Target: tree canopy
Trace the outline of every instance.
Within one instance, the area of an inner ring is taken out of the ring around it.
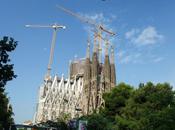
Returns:
[[[126,107],[122,108],[121,113],[120,115],[116,115],[116,121],[120,130],[166,130],[164,129],[169,130],[175,129],[175,105],[174,92],[169,84],[166,83],[162,84],[158,84],[154,85],[154,84],[150,82],[145,85],[136,89],[130,98],[126,103]]]
[[[2,41],[1,39],[0,42],[0,89],[2,92],[7,82],[11,80],[17,76],[14,73],[13,68],[13,64],[9,64],[10,60],[9,55],[8,53],[12,51],[14,51],[14,49],[15,49],[17,45],[17,41],[13,41],[15,40],[13,38],[3,37]]]
[[[86,117],[84,118],[89,121],[88,122],[88,129],[91,130],[147,130],[171,130],[175,129],[175,92],[173,91],[171,86],[167,83],[159,84],[161,83],[155,84],[149,82],[146,84],[141,84],[137,87],[133,87],[129,85],[122,83],[118,85],[109,93],[104,93],[103,97],[105,101],[105,107],[101,109],[99,113],[93,113],[93,114]]]
[[[2,41],[1,39],[0,42],[0,129],[6,128],[4,129],[7,130],[8,130],[10,125],[14,123],[12,116],[13,114],[12,110],[12,106],[10,105],[9,100],[6,93],[5,92],[5,87],[6,83],[16,77],[13,70],[13,64],[10,64],[10,60],[9,55],[10,52],[14,51],[17,45],[17,41],[13,41],[15,40],[13,38],[3,37]]]

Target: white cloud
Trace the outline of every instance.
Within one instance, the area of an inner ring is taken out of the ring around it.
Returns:
[[[137,45],[148,45],[155,44],[161,41],[164,37],[164,36],[158,33],[155,27],[151,26],[149,26],[147,27],[142,30],[137,29],[133,29],[130,31],[125,33],[125,35],[126,39],[131,40],[129,41]]]
[[[120,63],[125,64],[126,64],[132,61],[132,56],[130,55],[126,56],[122,58],[121,57]]]
[[[125,52],[127,51],[121,50],[117,53],[117,57],[119,61],[121,64],[134,63],[140,63],[141,62],[140,58],[141,59],[142,54],[137,52],[138,53],[132,53],[134,52],[130,53]]]
[[[84,17],[90,20],[91,19],[98,23],[103,23],[110,22],[110,19],[109,18],[105,18],[103,13],[98,13],[91,15],[87,14],[83,15],[86,16]]]
[[[157,56],[147,55],[141,51],[136,52],[129,50],[125,51],[127,50],[119,50],[116,54],[117,60],[118,60],[120,64],[138,64],[153,63],[157,63],[162,62],[165,58],[161,56]]]
[[[135,34],[139,32],[139,30],[137,29],[132,29],[132,30],[128,32],[127,31],[125,35],[126,39],[132,39],[135,35]]]
[[[141,33],[135,40],[136,43],[141,44],[145,44],[143,45],[150,44],[154,44],[161,40],[163,37],[163,35],[158,34],[155,28],[151,26],[150,26],[146,28],[141,32]]]
[[[117,55],[119,58],[119,59],[123,57],[126,52],[124,50],[120,50],[117,54]]]
[[[164,56],[158,55],[156,53],[155,47],[159,47],[157,46],[149,46],[152,45],[157,44],[161,42],[164,40],[164,36],[159,32],[157,31],[155,27],[151,26],[148,26],[142,29],[134,28],[129,31],[125,33],[125,37],[131,44],[127,44],[127,51],[125,50],[127,52],[124,56],[120,57],[117,58],[119,58],[121,62],[119,63],[144,63],[158,63],[164,60]]]
[[[108,17],[107,17],[102,13],[97,13],[89,14],[79,13],[84,19],[85,17],[85,20],[92,22],[90,23],[100,24],[102,25],[107,29],[111,31],[113,30],[111,26],[111,24],[117,17],[116,15],[112,14],[108,15]],[[91,24],[86,24],[84,27],[84,28],[88,33],[92,34],[92,31],[96,31],[93,26],[88,26]]]
[[[109,17],[105,17],[103,13],[99,13],[89,14],[84,14],[80,13],[80,15],[84,17],[88,20],[92,20],[93,23],[93,21],[99,24],[105,24],[110,23],[117,18],[116,15],[112,14],[109,15]]]
[[[154,59],[153,62],[157,63],[165,59],[162,57],[158,57]]]

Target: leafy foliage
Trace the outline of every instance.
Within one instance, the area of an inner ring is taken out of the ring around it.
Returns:
[[[95,113],[89,116],[85,116],[82,118],[80,118],[88,121],[88,124],[87,129],[90,130],[107,130],[106,127],[107,129],[108,122],[107,117],[106,119],[103,115]]]
[[[122,112],[120,116],[116,116],[116,121],[118,124],[120,130],[126,130],[124,129],[133,130],[165,130],[163,129],[170,130],[175,129],[175,117],[171,115],[174,114],[175,110],[174,104],[175,105],[174,95],[174,91],[172,91],[172,89],[169,84],[165,83],[163,84],[159,84],[155,85],[150,82],[146,84],[146,85],[135,90],[134,94],[131,97],[127,102],[126,107],[122,109]]]
[[[105,108],[101,109],[99,113],[93,113],[93,114],[86,117],[84,118],[89,121],[88,122],[88,129],[91,130],[147,130],[171,130],[175,129],[175,92],[173,91],[171,86],[167,83],[159,84],[161,83],[159,83],[155,85],[153,83],[149,82],[146,84],[140,84],[138,88],[134,88],[129,85],[122,83],[117,86],[109,93],[104,93],[103,97],[105,101]]]
[[[60,130],[68,130],[68,125],[67,124],[69,119],[70,121],[70,114],[62,113],[56,121],[49,120],[45,122],[42,122],[40,125],[47,127],[51,127],[56,128]]]
[[[5,94],[1,92],[0,93],[0,129],[4,128],[7,129],[8,129],[10,125],[14,123],[14,121],[12,117],[13,114],[11,105],[9,105],[9,101],[6,94]]]
[[[12,51],[16,48],[17,44],[17,42],[16,40],[15,42],[13,38],[3,37],[2,41],[1,39],[0,42],[0,89],[2,92],[7,82],[11,80],[17,76],[14,73],[13,68],[13,64],[9,64],[10,60],[9,55],[8,53]]]
[[[44,126],[56,128],[60,130],[68,130],[68,126],[67,125],[63,120],[59,119],[58,118],[56,122],[49,120],[47,122],[43,123]]]
[[[121,109],[126,106],[126,101],[129,99],[133,89],[131,86],[123,83],[120,84],[116,87],[109,93],[105,93],[103,96],[103,97],[105,101],[105,109],[102,109],[100,113],[105,114],[109,119],[114,120],[115,118],[114,114],[115,115],[119,115],[121,113]]]
[[[123,83],[121,83],[116,87],[109,93],[105,93],[103,96],[103,97],[105,101],[105,108],[101,108],[99,113],[94,113],[91,115],[85,117],[82,119],[86,119],[88,122],[88,127],[87,125],[88,130],[115,130],[117,129],[116,125],[115,116],[120,114],[121,113],[121,109],[126,106],[126,101],[128,100],[132,93],[133,89],[130,85],[127,85]]]
[[[0,129],[6,128],[4,129],[7,130],[8,130],[10,125],[14,122],[12,117],[13,113],[12,111],[12,107],[13,106],[9,105],[9,101],[7,95],[4,91],[5,91],[5,87],[6,83],[16,77],[13,70],[13,64],[9,64],[10,60],[9,55],[8,53],[12,51],[16,48],[17,44],[17,43],[13,38],[3,37],[2,41],[1,39],[0,42]]]

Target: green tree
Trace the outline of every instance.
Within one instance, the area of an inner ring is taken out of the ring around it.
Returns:
[[[82,117],[81,119],[82,121],[82,119],[87,121],[88,122],[87,127],[88,130],[108,130],[108,124],[109,122],[107,118],[100,114],[94,113],[91,115]]]
[[[84,119],[88,120],[88,130],[144,130],[174,130],[175,128],[175,93],[172,89],[172,88],[168,83],[160,84],[161,83],[154,85],[153,83],[149,82],[146,84],[140,84],[138,88],[134,88],[129,85],[122,83],[116,86],[111,92],[107,93],[104,94],[103,97],[105,101],[105,107],[100,109],[99,113],[94,113],[91,115],[85,117]]]
[[[52,127],[56,128],[60,130],[68,130],[68,126],[67,125],[63,120],[58,118],[57,121],[53,121],[49,120],[47,122],[43,122],[42,125],[48,127]]]
[[[174,91],[172,91],[172,87],[168,84],[167,83],[154,85],[154,84],[150,82],[145,85],[140,86],[139,88],[135,90],[133,94],[126,104],[126,107],[122,108],[121,114],[122,115],[116,116],[116,120],[117,124],[119,130],[170,130],[175,129],[175,106]]]
[[[1,39],[0,42],[0,129],[5,128],[5,130],[8,130],[10,125],[14,122],[12,116],[13,114],[11,105],[9,104],[9,100],[6,93],[5,92],[5,87],[6,83],[16,77],[13,70],[13,64],[10,64],[10,62],[9,53],[15,49],[17,45],[17,43],[13,38],[3,37],[2,41]]]
[[[121,111],[121,110],[124,106],[125,108],[126,102],[130,97],[133,91],[133,88],[131,86],[124,83],[121,83],[115,87],[110,93],[105,93],[103,96],[103,97],[105,101],[105,108],[100,110],[101,115],[102,114],[112,121],[114,121],[116,115],[120,115]]]
[[[85,119],[88,121],[88,127],[87,125],[88,130],[116,130],[117,128],[116,122],[115,119],[116,116],[121,114],[121,111],[126,105],[127,100],[129,99],[133,91],[133,89],[131,86],[124,83],[120,83],[122,84],[117,85],[111,92],[107,93],[104,94],[103,97],[105,101],[105,107],[100,109],[99,113],[94,113],[85,117],[82,118]]]

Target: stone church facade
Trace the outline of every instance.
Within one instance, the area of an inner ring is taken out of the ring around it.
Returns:
[[[112,46],[110,49],[110,54],[109,51],[108,42],[105,47],[104,62],[103,64],[100,60],[100,52],[99,45],[94,41],[92,56],[90,56],[90,43],[88,42],[86,57],[81,59],[77,59],[71,62],[70,65],[68,78],[66,79],[62,76],[61,78],[56,75],[52,78],[45,80],[43,84],[39,87],[39,94],[36,112],[34,118],[34,122],[37,123],[44,122],[48,120],[55,120],[63,114],[65,113],[70,115],[70,118],[74,118],[83,115],[91,114],[94,110],[98,110],[99,107],[102,107],[106,104],[102,98],[102,94],[111,90],[116,84],[115,62],[114,61],[114,49]]]

